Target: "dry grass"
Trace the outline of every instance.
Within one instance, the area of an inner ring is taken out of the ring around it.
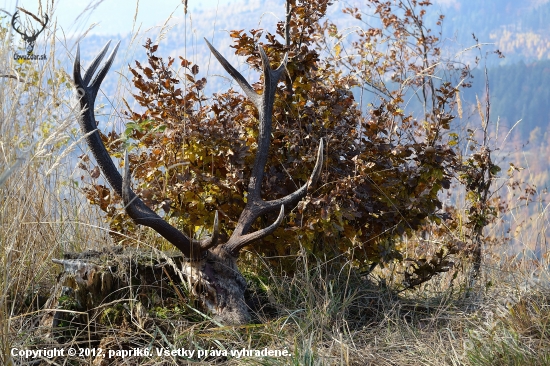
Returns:
[[[81,198],[72,176],[73,166],[67,165],[67,155],[76,153],[72,143],[78,139],[73,135],[75,117],[72,108],[67,74],[58,68],[58,62],[53,51],[47,54],[47,61],[27,61],[20,63],[14,60],[10,45],[12,41],[4,18],[0,51],[0,74],[8,76],[0,78],[0,305],[0,343],[2,364],[9,364],[6,356],[19,339],[13,336],[23,334],[33,326],[26,317],[19,317],[21,313],[35,311],[44,299],[55,280],[56,269],[50,259],[68,250],[78,250],[104,241],[102,233],[91,226],[96,222],[97,215]],[[49,42],[54,37],[50,34]]]
[[[204,359],[208,364],[253,365],[550,365],[550,289],[547,257],[546,252],[541,261],[524,260],[492,262],[487,255],[484,275],[475,288],[466,289],[462,271],[446,274],[413,292],[397,294],[375,276],[363,277],[349,264],[324,263],[301,257],[297,260],[296,273],[287,277],[276,276],[261,259],[250,253],[243,262],[243,270],[254,268],[254,274],[248,275],[252,286],[269,305],[257,314],[258,323],[240,327],[222,327],[190,308],[188,303],[176,301],[161,307],[146,310],[136,298],[120,302],[103,318],[95,329],[85,328],[65,345],[55,346],[67,348],[77,343],[86,348],[88,338],[101,337],[99,346],[105,349],[155,348],[159,347],[197,350],[288,349],[290,357],[239,358],[210,356]],[[55,345],[43,336],[49,331],[37,326],[45,311],[42,307],[59,269],[50,260],[66,252],[111,245],[110,239],[98,225],[100,214],[85,203],[73,176],[73,166],[59,157],[68,156],[78,138],[73,132],[75,118],[67,85],[67,75],[58,68],[53,51],[46,62],[19,65],[14,60],[6,36],[0,52],[0,73],[19,76],[0,79],[0,306],[0,365],[14,365],[10,352],[12,348],[49,348]],[[154,355],[150,357],[127,357],[124,364],[157,365],[185,364],[186,359]],[[72,359],[70,365],[91,364],[93,357]],[[111,359],[112,364],[122,364],[122,359]],[[51,364],[65,364],[66,360],[58,359]]]

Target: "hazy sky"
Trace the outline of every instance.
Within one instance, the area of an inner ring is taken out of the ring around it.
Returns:
[[[54,17],[57,22],[58,28],[62,28],[66,34],[79,33],[89,28],[92,24],[97,23],[90,33],[99,34],[114,34],[131,32],[137,5],[139,10],[136,22],[137,26],[141,25],[143,30],[163,22],[174,12],[174,16],[182,17],[184,13],[184,8],[181,0],[130,0],[126,1],[116,0],[55,0],[54,5]],[[51,1],[29,0],[0,0],[0,8],[13,13],[18,6],[37,14],[42,2],[42,8],[51,7]],[[188,0],[188,9],[191,14],[195,13],[199,15],[199,10],[215,8],[217,4],[228,4],[232,0]]]

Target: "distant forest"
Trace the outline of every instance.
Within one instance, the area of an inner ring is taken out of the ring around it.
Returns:
[[[505,58],[489,57],[487,61],[491,99],[491,119],[494,123],[499,116],[501,127],[511,127],[521,119],[514,131],[522,141],[527,142],[535,129],[539,127],[538,133],[543,134],[547,132],[550,116],[550,0],[527,0],[523,1],[503,0],[469,0],[449,1],[437,0],[433,3],[445,17],[442,37],[456,42],[459,50],[476,44],[472,36],[473,32],[481,44],[492,43],[504,54]],[[475,103],[477,94],[482,100],[485,95],[485,77],[483,67],[473,70],[474,81],[472,88],[463,91],[462,96],[467,103]],[[435,23],[436,14],[432,13],[431,25]],[[492,52],[487,48],[483,48],[482,52]]]
[[[435,1],[435,6],[439,8],[439,12],[445,15],[443,37],[457,42],[459,46],[466,47],[472,44],[472,32],[483,43],[492,42],[505,54],[506,58],[503,62],[512,64],[521,60],[529,61],[550,59],[550,1],[538,1],[486,0],[482,1],[474,0],[461,0],[457,1]],[[430,14],[430,24],[435,24],[438,14],[435,12]],[[493,60],[500,64],[500,60]]]
[[[488,68],[491,108],[491,120],[495,122],[499,118],[501,126],[511,128],[517,121],[521,120],[514,130],[519,133],[523,141],[529,139],[531,132],[538,127],[542,133],[547,132],[550,119],[550,59],[527,64],[522,61],[515,64],[492,67]],[[472,87],[463,91],[463,98],[469,103],[475,103],[476,95],[482,100],[485,96],[485,73],[482,67],[473,71],[474,81]]]

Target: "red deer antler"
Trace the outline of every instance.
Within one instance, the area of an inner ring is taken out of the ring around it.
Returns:
[[[323,141],[321,138],[315,166],[308,182],[296,191],[282,198],[265,202],[261,197],[261,186],[270,143],[273,107],[277,83],[284,69],[286,57],[279,68],[272,70],[263,48],[259,48],[263,63],[264,91],[262,95],[257,94],[244,77],[222,57],[207,40],[208,46],[225,69],[237,82],[259,110],[259,128],[258,147],[249,184],[249,190],[246,205],[228,242],[222,245],[227,253],[237,256],[241,248],[250,243],[271,234],[283,221],[285,205],[292,206],[305,196],[308,186],[316,181],[320,175],[323,158]],[[86,140],[101,170],[114,190],[123,198],[126,212],[135,222],[152,228],[174,245],[186,256],[195,261],[207,255],[208,250],[217,246],[218,232],[218,221],[216,213],[212,237],[201,241],[188,238],[187,236],[164,220],[149,208],[143,202],[130,188],[129,160],[125,153],[125,167],[123,177],[118,171],[104,146],[97,129],[94,114],[94,104],[101,83],[105,77],[113,61],[119,45],[112,51],[105,64],[91,80],[109,47],[110,41],[104,47],[89,67],[82,78],[81,76],[80,55],[78,47],[74,65],[74,81],[81,94],[80,105],[82,113],[79,119],[79,123],[84,134],[89,134]],[[259,216],[276,210],[280,213],[275,222],[268,227],[249,233],[251,226]]]

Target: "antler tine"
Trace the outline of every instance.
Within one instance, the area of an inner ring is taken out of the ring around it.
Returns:
[[[73,76],[78,88],[82,88],[86,95],[89,95],[90,99],[88,102],[94,103],[101,84],[113,62],[121,42],[118,42],[105,63],[93,79],[90,85],[90,82],[99,65],[104,57],[110,45],[110,41],[109,40],[90,65],[82,78],[80,68],[80,49],[78,44],[77,47],[77,51],[74,64]]]
[[[258,44],[258,48],[262,61],[262,66],[264,78],[264,97],[265,107],[272,109],[277,85],[280,77],[285,68],[288,57],[286,53],[280,65],[277,69],[273,70],[270,65],[269,60],[263,48]]]
[[[104,46],[89,66],[87,70],[84,75],[83,81],[85,85],[89,84],[98,67],[106,53],[109,48],[111,41],[109,40]],[[107,61],[105,67],[107,72],[110,67],[118,49],[120,42],[118,42]],[[78,44],[77,54],[78,60],[80,56],[79,53],[79,46]],[[101,83],[102,79],[100,82]]]
[[[292,206],[305,196],[309,187],[317,182],[321,173],[324,157],[323,153],[324,149],[324,139],[321,137],[317,153],[316,163],[308,181],[304,185],[294,192],[289,194],[282,198],[270,201],[266,201],[263,203],[268,211],[280,205]]]
[[[241,87],[245,93],[252,101],[256,106],[259,110],[261,107],[261,96],[257,94],[255,90],[251,86],[245,78],[212,46],[206,38],[204,38],[209,48],[213,54],[220,63],[224,68],[233,78]]]
[[[227,245],[228,250],[232,253],[238,253],[243,247],[272,233],[281,224],[284,214],[284,205],[292,207],[305,196],[310,185],[315,184],[321,173],[323,162],[324,141],[321,137],[317,154],[316,163],[308,182],[294,192],[282,198],[270,201],[263,201],[256,203],[256,207],[252,207],[249,209],[257,214],[248,216],[242,221],[243,215],[242,215],[234,232]],[[280,214],[274,223],[268,227],[253,233],[241,235],[247,231],[255,219],[262,214],[275,210],[277,207],[281,207]]]
[[[264,90],[261,99],[261,107],[259,108],[259,132],[257,145],[258,145],[249,185],[249,199],[261,201],[261,184],[263,179],[264,171],[267,160],[271,136],[273,106],[275,101],[275,96],[277,84],[286,64],[287,57],[286,54],[280,66],[274,71],[270,66],[269,60],[262,47],[258,46],[262,60],[262,64],[264,80]]]
[[[231,253],[236,254],[244,247],[249,244],[255,241],[263,238],[273,233],[280,225],[284,217],[284,205],[280,205],[280,210],[279,214],[277,218],[271,225],[267,227],[248,234],[244,234],[232,235],[230,239],[226,245],[227,250]]]

